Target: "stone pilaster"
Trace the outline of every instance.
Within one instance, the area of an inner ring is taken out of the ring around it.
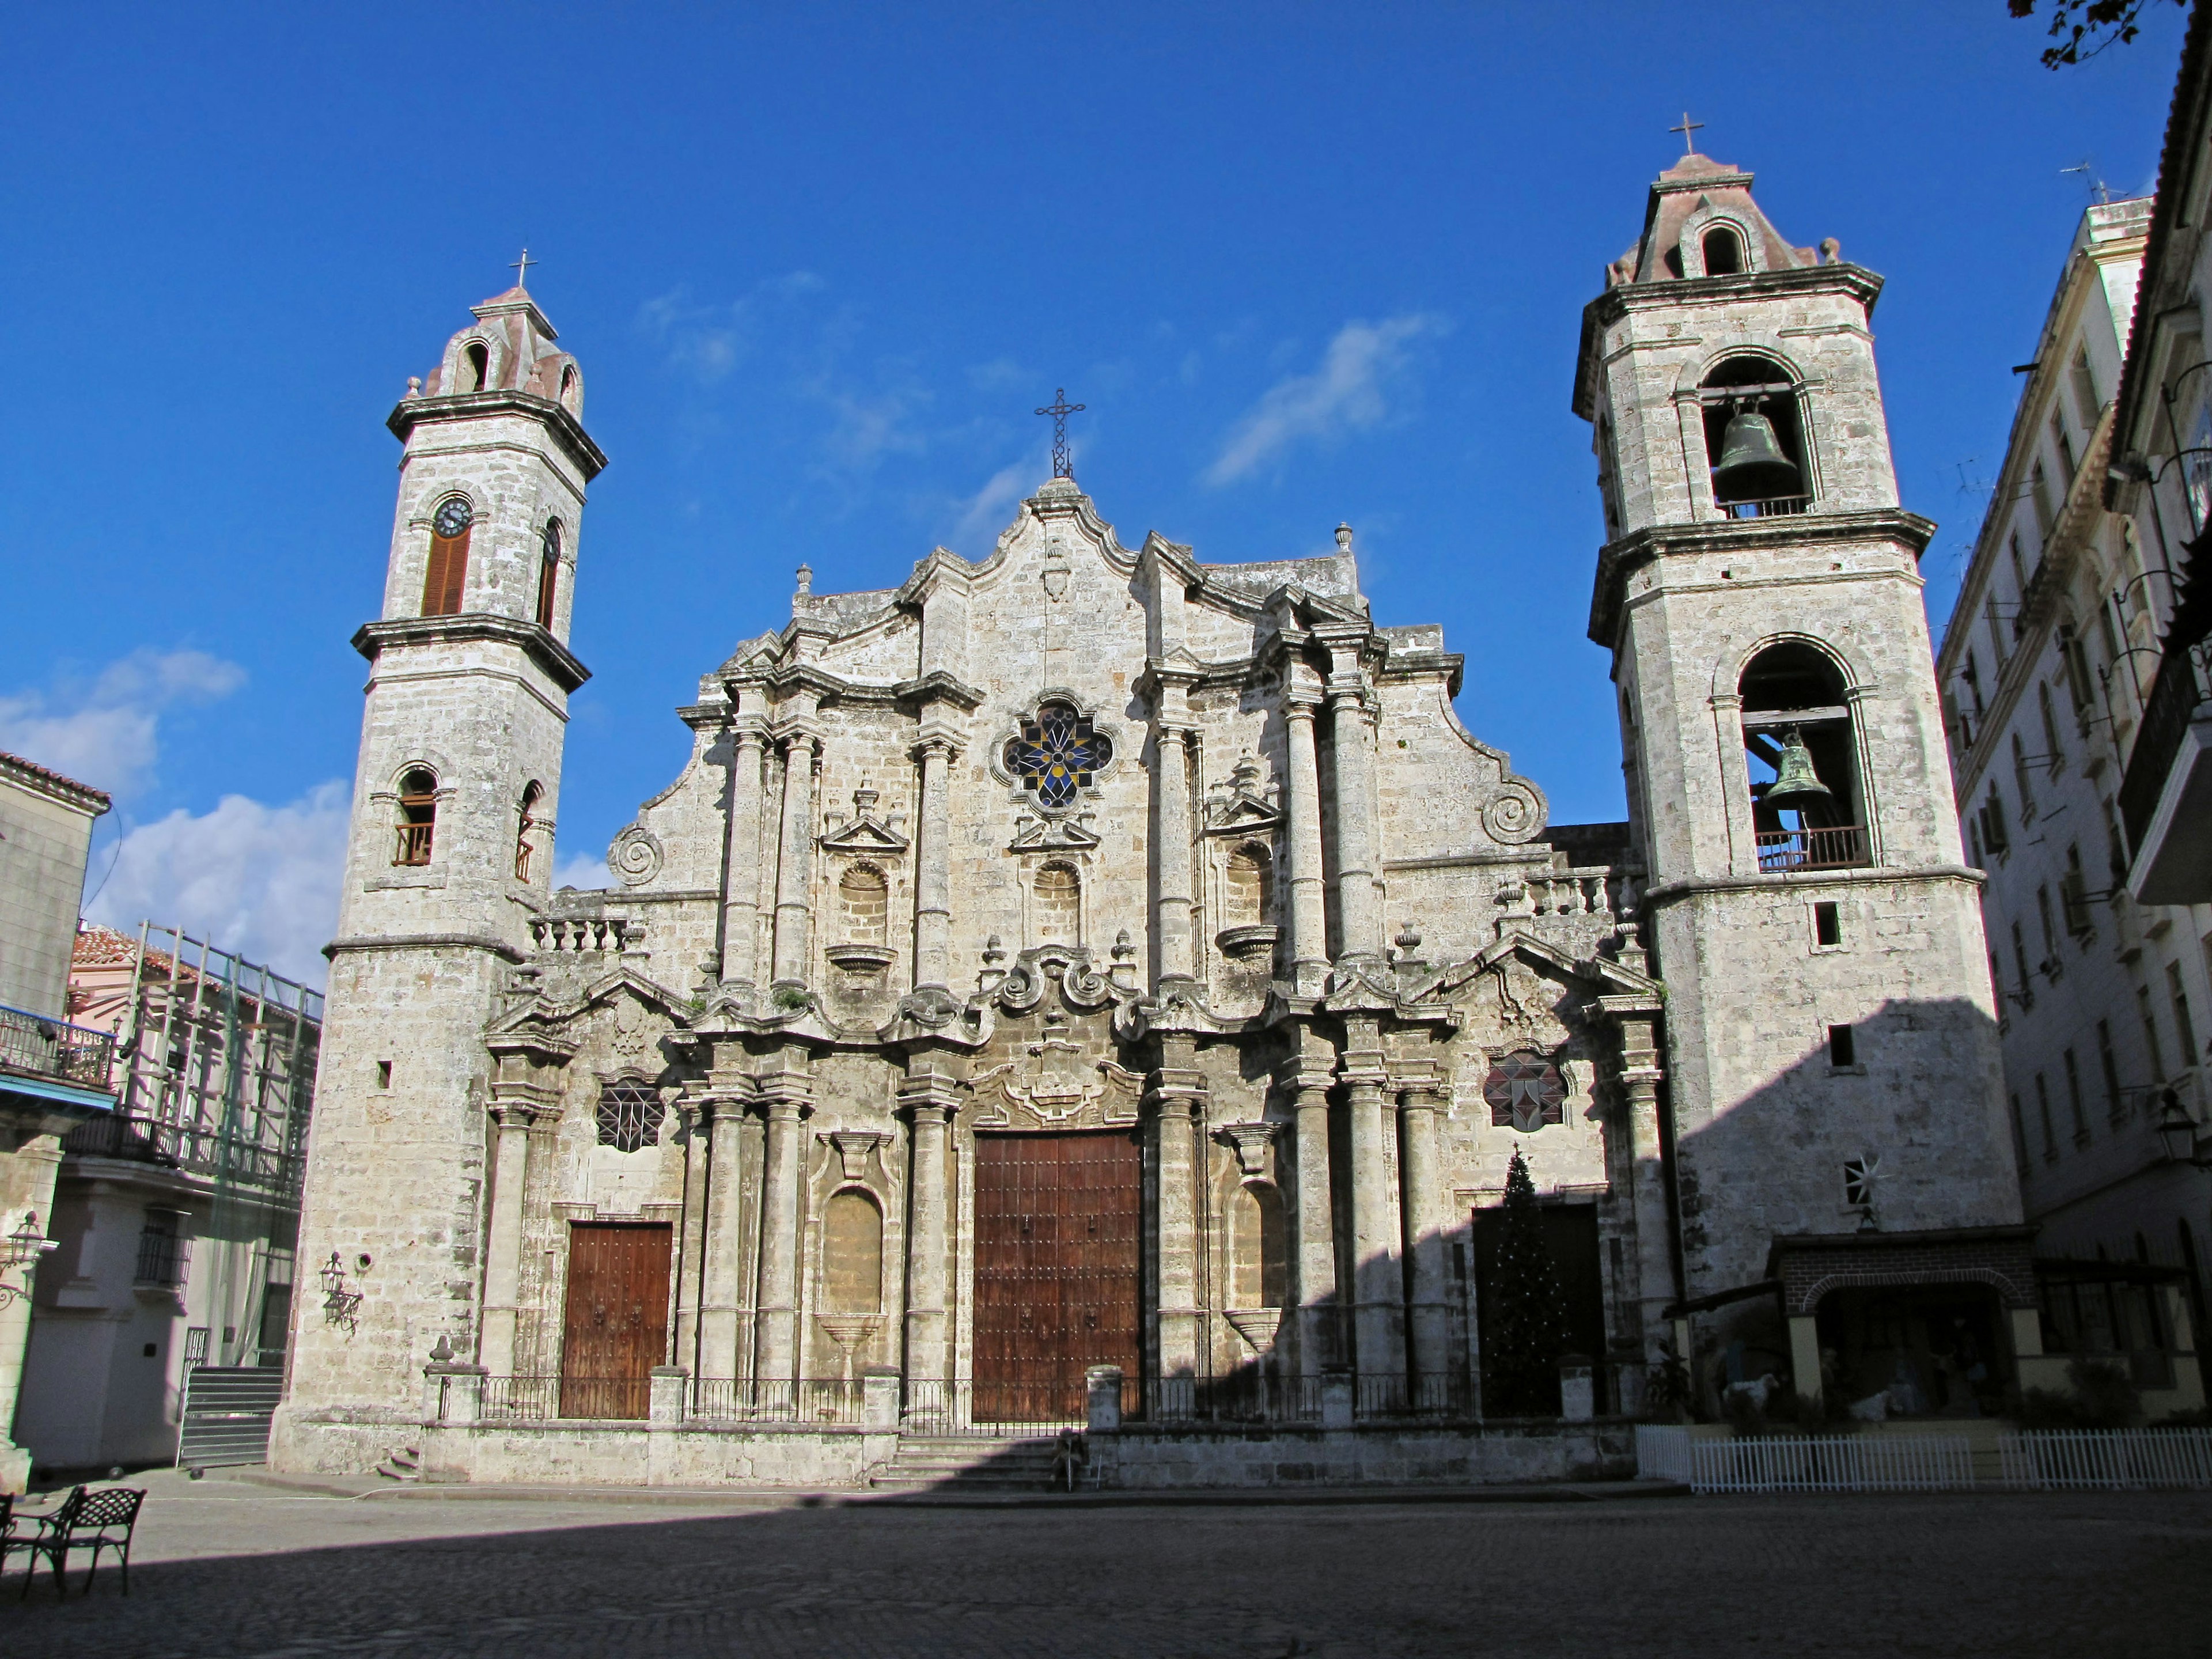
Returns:
[[[1335,808],[1334,818],[1337,875],[1340,960],[1370,961],[1382,957],[1383,943],[1382,908],[1377,894],[1372,717],[1356,653],[1340,650],[1326,690],[1332,721],[1331,756]]]
[[[901,1100],[910,1122],[905,1368],[908,1377],[935,1381],[951,1376],[951,1122],[959,1100],[954,1079],[945,1072],[946,1056],[926,1048],[909,1054]]]
[[[947,780],[958,748],[949,737],[936,733],[924,737],[914,749],[920,770],[919,805],[915,821],[916,902],[914,937],[915,988],[945,988],[950,979],[951,906]]]
[[[720,1093],[706,1099],[702,1109],[708,1121],[708,1167],[704,1249],[700,1302],[697,1374],[702,1378],[722,1379],[739,1376],[739,1327],[743,1312],[747,1202],[744,1150],[748,1110],[742,1094]]]
[[[767,1127],[763,1165],[762,1227],[755,1375],[764,1381],[795,1377],[798,1358],[799,1236],[802,1224],[803,1118],[811,1104],[811,1082],[804,1050],[785,1049],[774,1069],[758,1079]]]
[[[1302,998],[1319,997],[1325,991],[1328,964],[1323,844],[1315,721],[1321,699],[1312,689],[1295,684],[1284,698],[1287,760],[1284,810],[1291,942],[1291,977],[1294,994]],[[1311,674],[1299,664],[1289,671],[1294,677]]]
[[[696,1376],[699,1349],[699,1316],[702,1298],[710,1147],[707,1110],[699,1101],[685,1098],[674,1105],[684,1147],[681,1207],[675,1240],[674,1340],[672,1349],[678,1362]]]
[[[800,731],[784,738],[785,768],[781,812],[775,925],[774,981],[776,985],[804,986],[807,978],[812,863],[815,821],[814,802],[820,743],[815,736]]]
[[[1295,1116],[1293,1180],[1291,1194],[1296,1319],[1294,1340],[1298,1375],[1313,1379],[1344,1358],[1342,1307],[1339,1291],[1329,1149],[1328,1089],[1333,1079],[1334,1056],[1327,1040],[1304,1024],[1297,1027],[1298,1051],[1278,1070],[1278,1083],[1291,1095]]]
[[[1400,1169],[1404,1250],[1411,1265],[1408,1329],[1412,1375],[1445,1376],[1455,1370],[1450,1352],[1444,1212],[1439,1166],[1437,1117],[1446,1103],[1432,1060],[1406,1068],[1398,1080]]]
[[[1198,1139],[1204,1123],[1206,1090],[1202,1074],[1195,1068],[1194,1040],[1185,1034],[1164,1033],[1160,1036],[1160,1065],[1153,1073],[1148,1092],[1157,1183],[1154,1212],[1158,1219],[1156,1304],[1158,1362],[1161,1376],[1197,1375],[1201,1348],[1199,1229],[1203,1218],[1198,1189],[1203,1168]]]
[[[490,1375],[505,1376],[513,1374],[520,1297],[520,1266],[531,1131],[541,1111],[536,1102],[504,1100],[493,1103],[490,1111],[497,1127],[487,1239],[483,1308],[480,1330],[479,1362]]]
[[[729,819],[722,878],[720,981],[726,987],[750,988],[758,974],[761,822],[763,801],[763,757],[766,738],[757,720],[740,720],[733,735],[733,755],[731,767]]]
[[[1153,750],[1152,811],[1154,986],[1194,978],[1195,973],[1194,896],[1190,761],[1197,734],[1189,721],[1186,695],[1193,672],[1155,659],[1147,665],[1145,685],[1152,698]]]
[[[1657,1011],[1625,999],[1601,999],[1601,1005],[1611,1006],[1620,1034],[1621,1110],[1626,1140],[1624,1159],[1634,1219],[1633,1285],[1615,1286],[1617,1302],[1640,1310],[1642,1341],[1653,1344],[1669,1331],[1663,1310],[1683,1291],[1677,1285],[1662,1156],[1660,1088],[1665,1076],[1660,1059]]]
[[[1352,1167],[1352,1302],[1357,1364],[1363,1376],[1400,1374],[1406,1370],[1402,1314],[1404,1293],[1395,1188],[1389,1175],[1389,1136],[1395,1114],[1385,1093],[1388,1079],[1376,1020],[1354,1017],[1346,1021],[1346,1043],[1339,1071],[1344,1087]]]

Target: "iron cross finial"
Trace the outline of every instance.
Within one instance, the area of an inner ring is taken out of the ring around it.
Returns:
[[[1066,424],[1067,415],[1085,410],[1086,406],[1080,404],[1067,404],[1064,387],[1056,390],[1054,404],[1036,409],[1036,415],[1051,416],[1054,423],[1052,461],[1054,478],[1072,478],[1072,466],[1066,439]]]
[[[518,269],[519,274],[516,288],[526,290],[526,276],[529,266],[543,262],[530,259],[526,247],[522,250],[521,258],[516,262],[511,262],[512,267]]]
[[[1707,124],[1692,121],[1686,111],[1682,113],[1681,124],[1668,130],[1683,134],[1686,156],[1695,152],[1691,136],[1696,130],[1699,130]]]

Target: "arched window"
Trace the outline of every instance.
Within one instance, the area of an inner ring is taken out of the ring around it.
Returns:
[[[1278,1191],[1271,1183],[1252,1182],[1240,1187],[1231,1205],[1231,1306],[1239,1309],[1276,1309],[1285,1305],[1287,1275],[1283,1207]]]
[[[888,885],[883,872],[867,864],[855,864],[846,870],[839,879],[839,905],[845,944],[879,945],[884,941],[887,928]]]
[[[1080,878],[1072,865],[1053,862],[1037,870],[1033,886],[1035,934],[1036,943],[1079,943]]]
[[[1744,356],[1726,359],[1706,375],[1699,392],[1715,502],[1729,516],[1740,518],[1804,512],[1812,495],[1797,392],[1788,370],[1768,359]]]
[[[883,1217],[871,1194],[849,1188],[833,1195],[823,1208],[821,1306],[829,1313],[867,1314],[881,1311],[883,1291]]]
[[[473,520],[473,508],[466,498],[456,495],[441,501],[432,516],[433,536],[427,564],[421,612],[425,617],[456,614],[461,611]]]
[[[482,340],[473,340],[465,348],[462,376],[464,383],[460,389],[465,392],[474,392],[486,389],[489,376],[488,346]]]
[[[554,625],[555,605],[561,556],[562,531],[559,520],[548,520],[541,536],[541,551],[537,600],[537,620],[539,626],[550,631]]]
[[[1869,854],[1851,716],[1842,673],[1827,656],[1810,645],[1788,642],[1759,653],[1745,668],[1739,684],[1759,866],[1765,872],[1864,865]]]
[[[400,781],[396,848],[392,863],[400,866],[422,866],[430,863],[434,833],[437,780],[427,769],[416,768],[404,774]]]
[[[559,401],[573,413],[578,412],[580,380],[575,366],[572,363],[564,367],[562,374],[559,390]]]
[[[518,830],[514,862],[514,877],[519,881],[527,882],[530,878],[532,852],[531,833],[536,826],[535,809],[543,794],[541,785],[533,780],[526,787],[520,801]]]
[[[1733,228],[1717,225],[1707,230],[1702,240],[1702,252],[1706,275],[1712,276],[1741,274],[1743,269],[1742,246]]]
[[[1237,848],[1229,857],[1226,868],[1223,926],[1228,928],[1263,924],[1270,915],[1272,904],[1272,860],[1266,848],[1250,843]]]
[[[634,1152],[645,1146],[657,1146],[665,1109],[657,1090],[647,1082],[624,1079],[603,1086],[597,1110],[598,1143],[624,1153]]]

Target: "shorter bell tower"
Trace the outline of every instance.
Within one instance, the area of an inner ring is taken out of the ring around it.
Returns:
[[[472,1356],[480,1330],[488,1140],[485,1031],[509,967],[522,961],[550,890],[568,697],[588,676],[568,647],[586,490],[606,460],[581,424],[582,374],[532,297],[520,285],[479,305],[428,374],[412,380],[386,423],[405,447],[380,614],[351,641],[370,665],[337,936],[327,949],[331,963],[297,1262],[302,1281],[288,1394],[274,1430],[271,1462],[293,1469],[368,1470],[391,1450],[392,1427],[415,1420],[422,1368],[433,1357]]]
[[[1978,896],[1958,838],[1917,562],[1936,526],[1899,505],[1869,324],[1882,279],[1843,259],[1835,240],[1799,248],[1782,236],[1753,199],[1751,174],[1692,153],[1652,183],[1643,232],[1585,311],[1573,406],[1594,427],[1607,538],[1599,555],[1589,633],[1612,653],[1633,834],[1649,872],[1643,914],[1655,967],[1667,986],[1668,1152],[1676,1204],[1678,1304],[1711,1303],[1787,1272],[1817,1240],[1857,1239],[1854,1283],[1891,1283],[1905,1255],[1889,1244],[1954,1233],[2026,1259]],[[1811,1304],[1792,1310],[1801,1393],[1819,1387]],[[1988,1278],[1963,1258],[1944,1270]]]

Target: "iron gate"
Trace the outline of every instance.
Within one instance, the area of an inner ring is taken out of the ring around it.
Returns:
[[[282,1395],[283,1367],[213,1367],[202,1365],[186,1370],[178,1464],[190,1469],[265,1462],[272,1418]]]

